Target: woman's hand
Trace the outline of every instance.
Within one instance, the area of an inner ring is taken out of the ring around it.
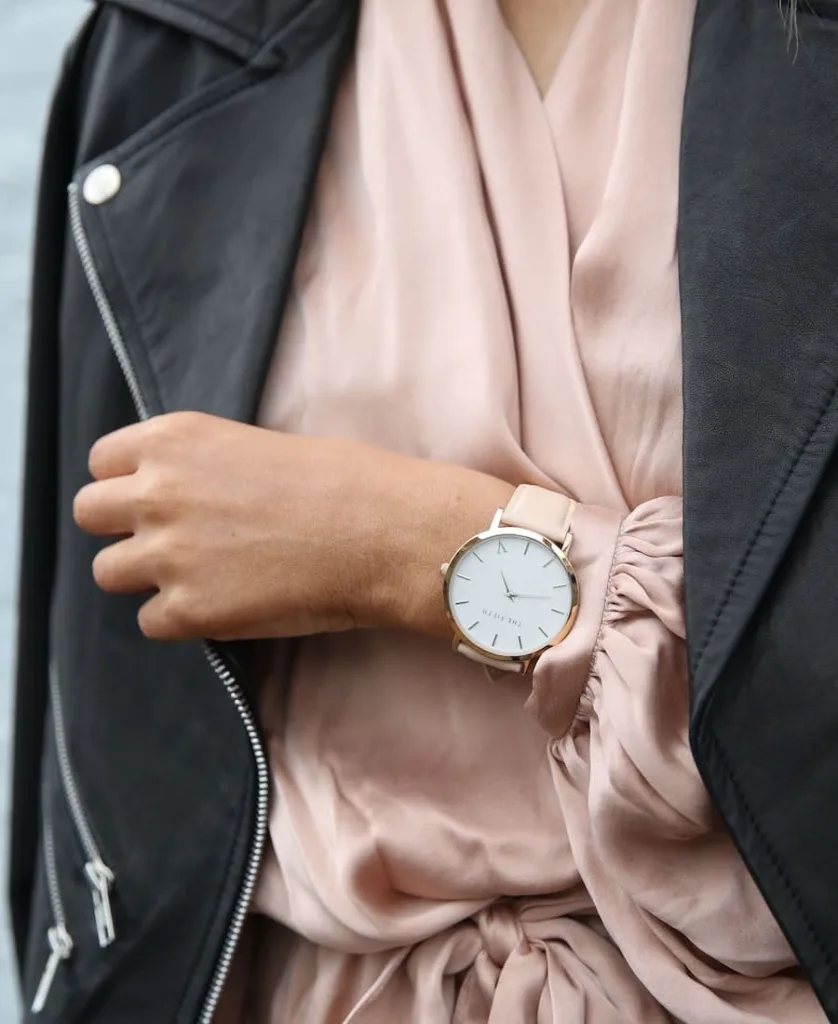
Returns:
[[[152,593],[140,611],[140,627],[148,637],[161,640],[226,639],[291,636],[375,626],[398,626],[438,635],[450,635],[442,604],[439,567],[469,535],[487,528],[494,510],[509,500],[511,485],[471,470],[406,457],[351,441],[290,436],[198,413],[175,413],[124,428],[97,441],[90,454],[90,470],[96,481],[79,490],[73,510],[79,527],[92,534],[120,539],[98,553],[92,566],[97,583],[109,593]]]

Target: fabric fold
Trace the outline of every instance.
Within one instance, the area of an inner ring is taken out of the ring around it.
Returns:
[[[593,653],[602,625],[605,605],[622,525],[622,516],[617,512],[594,505],[580,504],[576,508],[571,525],[572,541],[569,554],[579,584],[580,602],[576,622],[565,640],[541,656],[534,671],[532,689],[525,706],[551,736],[557,737],[566,734],[578,712],[586,691]]]
[[[687,729],[689,699],[682,592],[683,558],[681,498],[663,497],[643,504],[625,519],[617,546],[586,688],[586,721],[579,717],[569,731],[552,743],[554,779],[577,867],[609,933],[646,989],[684,1024],[703,1024],[708,1020],[747,1024],[806,1024],[825,1020],[811,988],[796,973],[794,958],[729,837],[723,834],[690,752]],[[540,681],[546,687],[561,676],[561,648]]]
[[[677,251],[679,135],[695,0],[589,0],[543,104],[495,5],[481,0],[363,0],[354,55],[339,89],[289,300],[260,412],[261,426],[291,434],[344,437],[566,493],[580,503],[570,555],[580,580],[580,612],[569,638],[543,656],[532,679],[506,673],[493,680],[444,641],[407,630],[362,630],[300,639],[289,664],[264,677],[259,709],[272,775],[269,838],[251,910],[267,923],[242,991],[255,999],[249,1024],[651,1024],[812,1024],[824,1020],[775,923],[713,812],[687,747],[688,696],[681,589],[681,503],[681,485],[681,367]]]
[[[254,1021],[272,1020],[272,1005],[282,1005],[289,1020],[339,1021],[343,1024],[489,1024],[671,1024],[671,1020],[628,969],[619,951],[601,931],[589,925],[587,896],[527,901],[503,901],[415,946],[363,958],[353,957],[299,941],[285,964],[280,992],[268,964],[276,964],[276,957],[263,961],[252,1011]]]

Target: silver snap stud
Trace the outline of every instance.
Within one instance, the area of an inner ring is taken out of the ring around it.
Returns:
[[[122,182],[121,174],[118,168],[111,164],[102,164],[90,171],[83,184],[82,193],[85,200],[92,205],[101,205],[113,199],[120,190]]]

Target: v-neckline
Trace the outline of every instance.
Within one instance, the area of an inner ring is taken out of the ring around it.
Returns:
[[[497,0],[498,13],[522,64],[534,86],[542,103],[546,103],[559,75],[561,67],[576,35],[580,24],[590,6],[591,0],[567,0],[576,4],[578,8],[569,25],[563,27],[557,35],[549,61],[545,61],[546,69],[539,68],[541,57],[529,52],[527,36],[536,30],[528,28],[524,34],[519,27],[517,31],[513,20],[505,8],[504,0]]]

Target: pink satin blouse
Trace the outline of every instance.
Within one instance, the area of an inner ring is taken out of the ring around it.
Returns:
[[[236,980],[247,1004],[230,1015],[249,1024],[811,1024],[825,1019],[702,787],[687,744],[688,699],[682,602],[680,325],[676,245],[679,133],[695,0],[589,0],[546,97],[541,97],[495,3],[484,0],[364,0],[356,53],[341,87],[261,415],[262,425],[281,431],[358,438],[418,456],[472,466],[504,479],[560,489],[580,502],[571,555],[580,579],[582,611],[569,640],[543,657],[533,678],[494,681],[443,642],[388,630],[315,637],[301,642],[289,682],[267,679],[261,709],[274,778],[268,849],[253,909],[264,923],[238,962]],[[557,735],[553,725],[575,680],[586,687],[571,734]]]

